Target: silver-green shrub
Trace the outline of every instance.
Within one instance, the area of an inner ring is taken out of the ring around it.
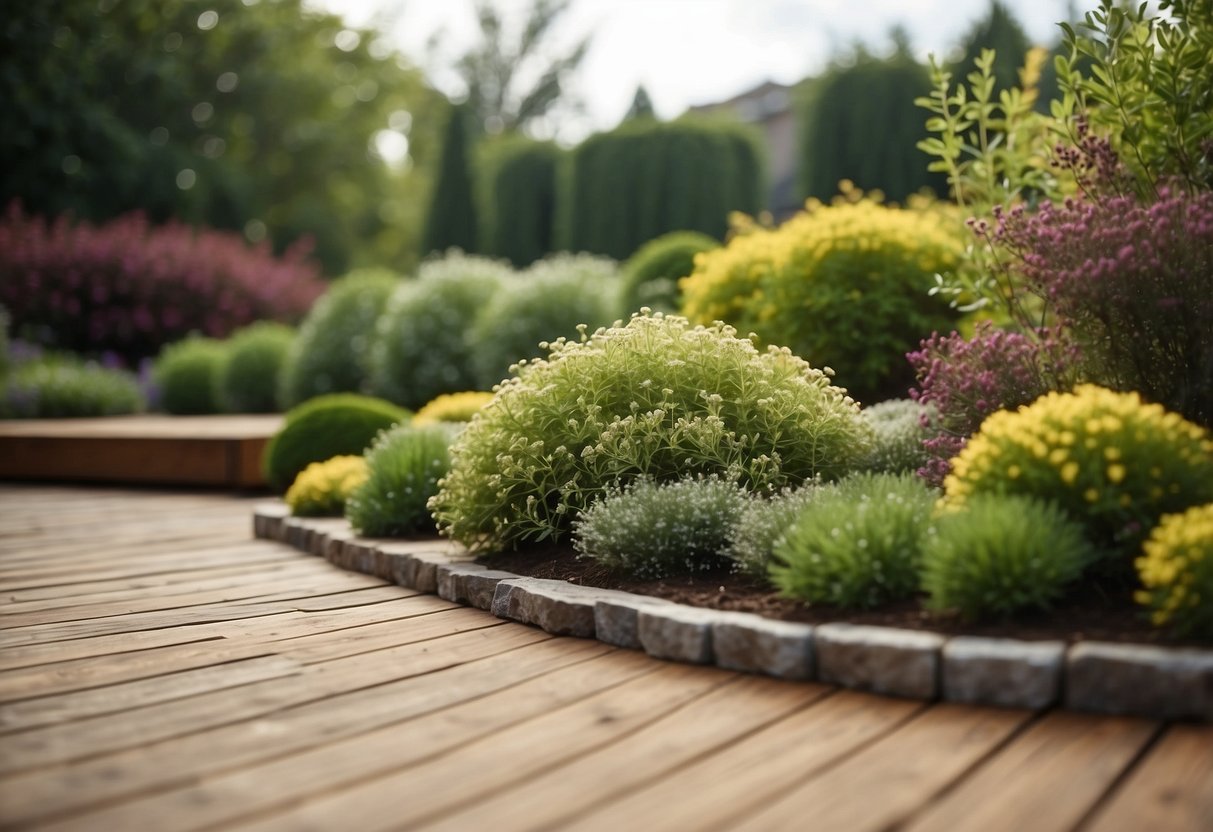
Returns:
[[[371,357],[371,388],[376,395],[415,410],[440,394],[479,389],[471,365],[468,331],[477,315],[513,274],[506,264],[453,251],[443,258],[423,264],[416,279],[402,284],[391,297],[375,331]]]
[[[577,342],[560,340],[551,346],[549,358],[522,363],[452,446],[452,468],[430,505],[441,532],[477,551],[496,551],[522,542],[560,538],[577,515],[610,487],[646,477],[658,482],[714,474],[754,492],[771,494],[819,475],[831,480],[851,470],[868,451],[871,431],[845,390],[832,385],[828,376],[782,348],[761,352],[727,325],[692,326],[683,318],[655,314],[634,316],[629,323],[603,328]]]
[[[864,408],[863,416],[873,427],[875,434],[875,444],[863,467],[869,471],[892,473],[913,472],[927,463],[928,456],[923,447],[923,441],[937,435],[935,407],[907,399],[892,399]]]
[[[433,530],[434,524],[427,508],[427,501],[437,492],[438,482],[449,470],[449,445],[461,426],[441,423],[418,427],[402,425],[381,433],[366,454],[368,478],[346,501],[345,515],[355,530],[367,536],[400,536]]]
[[[720,553],[728,542],[729,534],[745,507],[748,495],[736,484],[713,476],[658,483],[644,479],[625,487],[609,490],[585,510],[573,523],[574,545],[580,556],[642,578],[659,578],[674,574],[707,570],[727,565],[730,561]]]
[[[864,473],[821,489],[784,535],[774,551],[770,575],[784,595],[811,603],[825,603],[851,608],[863,608],[912,595],[918,589],[922,542],[929,530],[936,494],[913,474],[870,474]]]
[[[585,324],[591,329],[609,324],[622,313],[618,299],[620,279],[617,264],[612,259],[591,255],[561,253],[537,262],[504,284],[478,315],[469,332],[469,342],[477,389],[489,389],[508,376],[510,366],[520,360],[533,358],[542,354],[541,343],[577,336],[577,324]]]
[[[787,530],[813,498],[818,484],[812,481],[794,489],[788,488],[770,497],[753,497],[748,501],[729,534],[729,542],[723,553],[733,560],[735,570],[755,577],[767,577],[772,553]]]

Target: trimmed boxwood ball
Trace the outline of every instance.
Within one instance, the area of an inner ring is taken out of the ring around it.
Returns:
[[[655,238],[639,248],[623,265],[622,305],[627,313],[646,307],[665,312],[679,311],[681,294],[678,281],[690,275],[694,269],[696,254],[719,247],[720,243],[709,235],[693,231],[675,231]]]
[[[462,426],[444,423],[419,426],[400,425],[380,435],[366,454],[369,479],[346,502],[345,516],[355,530],[364,535],[380,537],[401,536],[434,530],[434,523],[427,508],[427,501],[438,491],[438,482],[449,470],[449,445]]]
[[[294,338],[294,330],[285,325],[271,322],[262,322],[240,330],[228,339],[226,356],[217,373],[217,396],[222,410],[232,413],[269,413],[277,411],[277,390],[280,372]]]
[[[911,596],[918,588],[922,541],[928,533],[935,493],[912,474],[860,474],[819,490],[775,547],[770,574],[777,587],[788,597],[811,603],[824,603],[850,608],[865,608]]]
[[[341,392],[366,392],[372,334],[391,294],[403,281],[399,276],[388,270],[358,270],[334,282],[307,314],[291,347],[282,370],[277,392],[279,407],[290,408],[318,395]]]
[[[153,369],[153,378],[160,392],[160,405],[167,413],[179,415],[220,413],[221,409],[217,393],[218,375],[227,355],[227,345],[213,338],[191,337],[165,347],[156,360]]]
[[[1057,505],[1021,495],[982,494],[969,499],[964,509],[946,512],[935,520],[936,533],[924,539],[922,585],[929,595],[928,607],[939,610],[957,609],[964,617],[972,619],[1003,615],[1030,608],[1045,609],[1062,597],[1065,591],[1096,558],[1095,550],[1085,537],[1082,526],[1070,519]]]
[[[371,397],[346,393],[317,397],[288,412],[283,426],[267,445],[262,462],[263,470],[270,487],[277,491],[284,491],[309,463],[323,461],[339,455],[361,455],[380,431],[411,419],[411,412],[389,402]]]

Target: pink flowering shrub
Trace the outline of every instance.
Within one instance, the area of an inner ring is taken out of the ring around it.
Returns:
[[[1156,199],[1144,203],[1131,196],[1096,192],[1058,204],[1045,203],[1035,214],[1018,207],[1001,216],[993,238],[1016,258],[1010,267],[1023,287],[1040,298],[1083,352],[1081,372],[1085,379],[1114,389],[1139,391],[1144,397],[1203,425],[1213,425],[1213,192],[1192,193],[1161,186]]]
[[[906,356],[916,372],[918,386],[909,392],[912,399],[935,406],[939,414],[934,423],[937,433],[922,442],[929,459],[917,473],[931,485],[941,486],[950,469],[950,461],[965,445],[967,439],[991,413],[1028,404],[1049,391],[1065,386],[1068,369],[1076,360],[1076,352],[1047,331],[1037,331],[1035,337],[997,329],[988,320],[978,324],[975,336],[966,338],[955,331],[945,337],[936,333],[922,342],[920,349]]]
[[[305,252],[299,246],[276,258],[265,245],[251,249],[238,234],[171,224],[154,227],[141,215],[127,215],[101,225],[73,224],[63,217],[49,223],[27,214],[14,203],[0,221],[0,304],[11,312],[15,332],[56,348],[92,353],[110,350],[131,364],[192,332],[216,338],[262,318],[292,321],[301,317],[324,288],[316,267],[305,259]]]

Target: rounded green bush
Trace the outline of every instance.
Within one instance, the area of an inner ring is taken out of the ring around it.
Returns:
[[[171,414],[215,414],[221,412],[218,396],[218,375],[227,357],[227,345],[219,340],[193,336],[165,347],[155,361],[153,369],[153,379],[159,390],[161,408]]]
[[[134,375],[125,371],[82,362],[73,357],[52,355],[13,366],[6,375],[0,376],[3,392],[0,396],[0,418],[62,418],[122,415],[142,411],[145,405],[143,394]]]
[[[618,317],[618,270],[614,260],[585,254],[558,254],[536,263],[507,283],[496,293],[476,318],[468,334],[474,371],[479,389],[490,389],[508,375],[510,366],[519,361],[536,357],[542,353],[541,342],[553,342],[562,337],[575,337],[581,323],[591,330],[610,323]]]
[[[377,395],[415,410],[440,394],[476,389],[478,385],[471,367],[472,359],[467,334],[476,316],[513,274],[508,266],[500,262],[453,252],[441,259],[430,261],[422,265],[417,279],[401,285],[392,296],[375,332],[371,361],[371,389]]]
[[[345,516],[356,531],[364,535],[382,537],[402,536],[435,529],[426,502],[438,491],[438,482],[450,468],[449,445],[461,428],[450,424],[431,424],[424,426],[400,425],[381,434],[366,453],[368,480],[346,502]]]
[[[818,486],[817,482],[809,482],[797,488],[788,488],[768,498],[756,497],[749,500],[730,533],[728,545],[723,553],[733,560],[735,570],[757,578],[767,578],[772,554],[782,537],[814,497]]]
[[[277,392],[279,407],[290,408],[316,396],[340,392],[366,392],[371,336],[391,294],[403,281],[394,273],[382,270],[355,271],[334,282],[327,291],[313,306],[301,324],[282,369]]]
[[[218,401],[223,411],[234,413],[268,413],[277,411],[277,391],[281,369],[294,338],[294,330],[285,325],[272,322],[261,322],[238,331],[228,339],[225,360],[219,367],[217,375]]]
[[[657,314],[634,316],[629,323],[599,330],[581,342],[559,341],[551,346],[549,357],[520,366],[452,446],[452,468],[430,506],[442,532],[477,551],[494,551],[525,541],[562,537],[576,515],[610,487],[646,477],[659,482],[712,473],[757,492],[770,493],[821,474],[828,479],[846,473],[867,450],[871,432],[846,392],[831,385],[828,376],[782,349],[761,353],[727,326],[693,327],[684,319]]]
[[[922,541],[928,532],[935,494],[914,475],[860,474],[821,489],[775,546],[770,575],[784,595],[807,602],[831,604],[849,608],[863,608],[910,596],[918,589]]]
[[[944,513],[935,522],[936,533],[924,539],[922,585],[929,596],[928,607],[939,610],[957,609],[967,619],[1003,615],[1030,608],[1048,609],[1095,559],[1095,552],[1080,526],[1055,505],[1024,496],[986,494],[972,498],[963,509]]]
[[[875,442],[872,452],[862,467],[870,471],[889,473],[914,472],[927,463],[929,457],[923,446],[923,441],[937,435],[935,407],[908,399],[895,399],[882,402],[863,409],[862,414],[875,431]]]
[[[316,397],[286,413],[283,426],[267,445],[262,462],[264,472],[270,487],[278,491],[284,491],[308,464],[344,455],[361,455],[380,431],[410,420],[412,413],[387,401],[357,394],[342,393]]]
[[[630,313],[644,307],[666,312],[678,312],[681,296],[678,281],[690,275],[694,269],[696,254],[719,247],[719,241],[703,233],[692,231],[676,231],[659,236],[640,247],[623,265],[622,303],[624,310]]]
[[[659,484],[647,479],[637,481],[626,487],[609,490],[585,510],[573,523],[574,545],[580,556],[642,578],[659,578],[674,574],[708,570],[728,565],[730,560],[721,554],[728,542],[730,531],[740,516],[747,501],[747,495],[737,484],[713,477],[686,479]]]

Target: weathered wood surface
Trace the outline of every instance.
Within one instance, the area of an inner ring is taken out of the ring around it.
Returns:
[[[0,421],[0,478],[9,479],[255,488],[266,484],[259,465],[265,445],[282,424],[282,415],[243,415],[194,417],[143,415],[86,419]]]
[[[21,829],[623,829],[956,830],[960,829],[1199,830],[1213,829],[1213,726],[922,703],[657,661],[595,642],[560,638],[330,566],[279,544],[251,540],[249,499],[214,494],[5,485],[0,494],[0,827]]]

